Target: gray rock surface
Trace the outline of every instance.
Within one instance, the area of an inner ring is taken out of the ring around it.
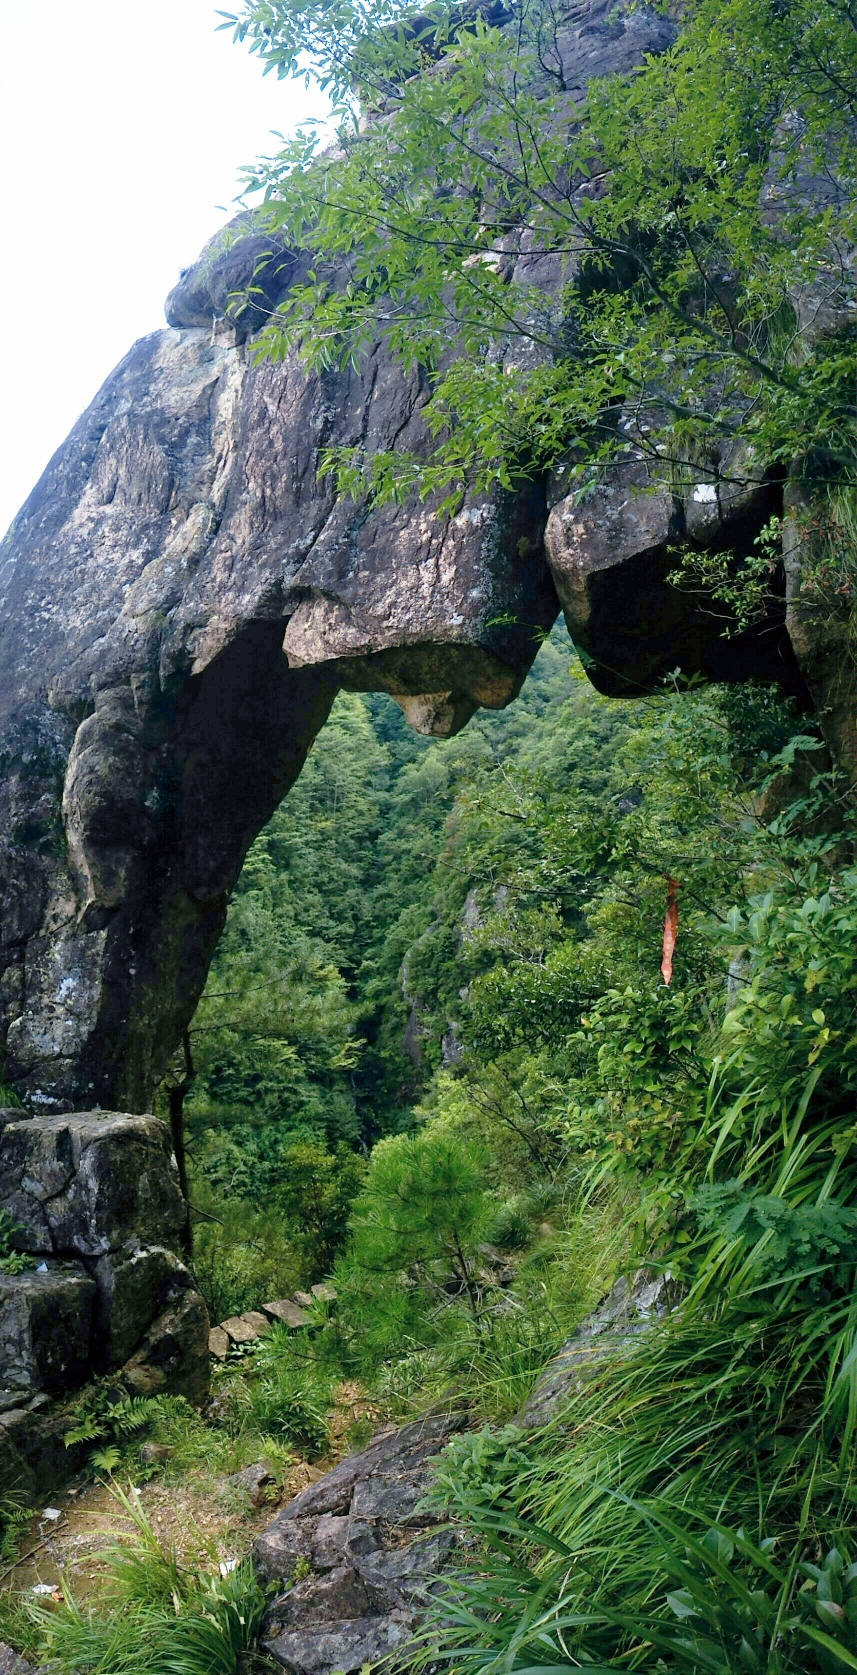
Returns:
[[[8,1645],[0,1641],[0,1675],[40,1675],[37,1671]]]
[[[248,1495],[253,1505],[258,1506],[264,1505],[270,1491],[276,1482],[276,1477],[270,1461],[260,1461],[228,1477],[227,1481],[231,1487]]]
[[[179,1241],[186,1217],[166,1126],[155,1117],[95,1111],[20,1120],[5,1126],[0,1137],[0,1202],[22,1227],[21,1248],[44,1255],[71,1254],[97,1260],[123,1249],[132,1237],[136,1246],[174,1244]]]
[[[362,1453],[347,1457],[287,1505],[254,1544],[252,1557],[264,1581],[289,1583],[300,1560],[308,1571],[275,1599],[267,1610],[262,1645],[291,1675],[328,1675],[335,1669],[347,1675],[407,1647],[422,1616],[428,1596],[454,1545],[454,1536],[418,1508],[429,1484],[428,1460],[462,1424],[458,1416],[432,1416],[397,1430],[380,1434]]]
[[[57,1395],[79,1386],[94,1375],[123,1370],[128,1387],[142,1394],[165,1390],[202,1402],[208,1387],[208,1322],[204,1304],[178,1251],[187,1218],[166,1127],[156,1118],[100,1111],[17,1119],[0,1128],[0,1207],[17,1222],[16,1246],[34,1257],[34,1269],[17,1276],[0,1275],[0,1410],[25,1403],[40,1392]]]
[[[700,673],[713,681],[735,681],[751,678],[777,682],[803,698],[807,694],[786,627],[785,605],[751,628],[728,639],[712,631],[711,609],[667,580],[677,548],[751,550],[758,533],[781,506],[781,491],[763,481],[740,492],[700,482],[683,500],[652,484],[643,461],[605,470],[600,485],[583,499],[559,496],[551,507],[546,529],[546,550],[569,629],[595,687],[610,695],[629,698],[653,689],[670,668]]]
[[[68,1404],[50,1401],[42,1392],[31,1404],[0,1414],[0,1490],[19,1489],[29,1505],[59,1487],[83,1467],[92,1450],[93,1443],[85,1441],[66,1447],[65,1437],[72,1421]]]
[[[190,1275],[186,1271],[176,1276],[167,1293],[167,1305],[146,1330],[139,1348],[122,1366],[121,1373],[124,1384],[136,1395],[145,1396],[164,1394],[182,1395],[191,1403],[198,1406],[204,1402],[209,1391],[208,1316],[203,1297],[193,1286]]]
[[[648,1269],[640,1269],[628,1280],[621,1276],[604,1300],[576,1329],[536,1382],[516,1421],[523,1429],[536,1428],[555,1418],[572,1394],[583,1386],[608,1356],[617,1352],[657,1321],[665,1319],[678,1300],[676,1289],[668,1275],[653,1275]]]
[[[418,729],[444,735],[462,726],[477,705],[503,706],[513,698],[561,601],[597,686],[629,695],[649,689],[675,665],[723,678],[774,677],[806,696],[799,659],[818,674],[812,691],[826,712],[829,677],[816,651],[794,653],[781,601],[762,630],[724,641],[712,619],[665,583],[668,544],[748,549],[773,506],[764,469],[757,490],[741,496],[647,496],[640,470],[609,475],[588,501],[572,503],[561,480],[468,496],[453,518],[415,500],[377,510],[334,498],[330,480],[316,477],[319,449],[337,445],[424,450],[425,380],[417,368],[405,373],[378,342],[358,368],[310,373],[294,358],[254,365],[246,342],[300,271],[289,252],[243,215],[205,250],[168,299],[168,328],[135,344],[61,446],[0,547],[0,1035],[5,1042],[5,1076],[35,1109],[145,1109],[193,1014],[247,847],[293,782],[339,688],[387,690]],[[673,24],[644,4],[596,0],[569,10],[557,39],[569,101],[577,101],[591,76],[625,71],[672,41]],[[553,307],[564,277],[558,257],[521,253],[518,268]],[[252,282],[259,289],[231,319],[230,298]]]
[[[5,1006],[8,1077],[40,1109],[88,1105],[144,1110],[195,1006],[246,849],[293,781],[340,685],[390,690],[422,726],[450,732],[480,704],[502,705],[514,696],[538,646],[534,630],[553,621],[558,607],[541,547],[545,499],[539,488],[470,501],[452,520],[437,520],[425,506],[388,508],[376,514],[334,499],[313,475],[319,447],[338,441],[419,442],[424,386],[374,355],[362,371],[308,378],[294,363],[253,369],[230,329],[213,342],[210,323],[155,334],[134,347],[54,459],[0,549],[0,715],[4,775],[0,789],[0,876],[5,899],[0,996]]]
[[[44,1273],[29,1272],[14,1276],[0,1274],[0,1380],[4,1392],[26,1399],[40,1391],[54,1393],[81,1385],[91,1371],[90,1352],[96,1286],[83,1267],[61,1264]]]

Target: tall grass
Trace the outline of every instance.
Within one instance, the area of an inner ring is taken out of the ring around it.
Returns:
[[[442,1598],[428,1633],[426,1656],[470,1675],[529,1675],[555,1668],[794,1672],[857,1669],[857,1572],[841,1556],[855,1550],[857,1394],[857,1217],[854,1213],[854,1120],[848,1088],[853,1079],[853,996],[842,994],[841,1081],[833,1053],[783,1050],[780,1072],[757,1018],[731,1025],[732,1048],[716,1060],[692,1152],[702,1165],[677,1185],[683,1244],[658,1255],[684,1276],[684,1299],[668,1321],[605,1355],[556,1421],[535,1438],[506,1430],[493,1440],[461,1436],[450,1445],[438,1468],[436,1499],[476,1538],[475,1559]],[[739,1554],[736,1569],[717,1556],[721,1540]],[[770,1018],[769,991],[760,1009]]]

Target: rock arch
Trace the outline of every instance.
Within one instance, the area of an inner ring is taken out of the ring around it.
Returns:
[[[789,636],[786,599],[773,602],[766,623],[736,639],[720,638],[710,617],[668,584],[669,552],[677,545],[747,549],[783,494],[773,480],[722,499],[649,493],[639,463],[612,473],[582,506],[565,497],[561,479],[468,498],[457,516],[442,521],[419,502],[373,510],[336,499],[315,471],[319,448],[333,444],[421,448],[424,388],[418,371],[404,373],[377,344],[359,369],[310,375],[293,361],[252,366],[244,340],[290,282],[290,257],[281,249],[259,270],[264,245],[251,223],[239,222],[229,244],[213,243],[168,299],[168,328],[135,344],[55,456],[0,547],[0,991],[6,1079],[38,1110],[101,1107],[143,1112],[193,1013],[246,849],[293,781],[339,687],[387,690],[420,731],[455,732],[480,704],[499,708],[513,699],[559,607],[599,689],[630,696],[650,689],[675,665],[718,679],[771,678],[804,695],[813,648]],[[635,5],[620,20],[598,0],[580,51],[587,73],[624,68],[663,43],[664,20]],[[260,289],[239,328],[223,319],[228,295],[251,280]]]

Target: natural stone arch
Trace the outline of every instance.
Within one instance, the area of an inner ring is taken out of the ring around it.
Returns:
[[[469,501],[455,519],[441,521],[421,504],[375,510],[339,503],[314,479],[314,456],[321,439],[349,439],[373,426],[382,443],[407,426],[418,441],[421,386],[376,354],[364,372],[309,379],[297,366],[248,368],[242,345],[194,325],[165,331],[135,346],[55,457],[6,539],[0,583],[0,695],[4,734],[2,800],[3,980],[8,1078],[38,1109],[101,1106],[144,1111],[195,1009],[245,851],[292,783],[339,687],[387,690],[422,731],[451,733],[481,704],[500,707],[512,699],[560,605],[542,544],[548,502],[543,484]],[[550,514],[549,548],[572,634],[590,655],[597,685],[631,694],[649,688],[676,663],[715,676],[760,675],[800,684],[782,617],[739,641],[719,641],[710,621],[664,581],[665,556],[680,510],[619,481],[579,510],[560,499]],[[746,541],[769,510],[765,498],[742,513]]]
[[[422,387],[375,354],[363,372],[308,379],[298,366],[249,368],[241,342],[195,326],[161,332],[135,345],[61,448],[3,543],[0,577],[0,722],[2,726],[2,953],[7,1079],[38,1108],[106,1107],[144,1110],[194,1010],[246,849],[292,783],[339,687],[389,690],[415,725],[442,735],[462,725],[478,704],[503,705],[515,694],[558,605],[543,554],[544,493],[536,484],[466,504],[456,518],[440,522],[426,507],[367,509],[339,503],[315,477],[316,452],[325,438],[349,441],[373,428],[383,441],[407,429],[418,438]]]
[[[230,242],[214,241],[168,299],[169,328],[139,341],[110,378],[54,458],[0,548],[0,991],[7,1080],[38,1109],[101,1106],[145,1111],[196,1006],[247,846],[291,785],[339,687],[390,691],[414,726],[441,735],[456,731],[479,704],[500,707],[513,699],[560,605],[598,689],[628,696],[651,690],[675,666],[714,679],[772,679],[808,699],[802,666],[822,708],[831,686],[814,636],[774,597],[764,622],[735,639],[668,579],[674,548],[750,550],[762,526],[783,504],[783,483],[761,474],[753,485],[681,499],[646,482],[642,461],[610,472],[582,505],[565,495],[562,478],[467,497],[457,516],[443,520],[418,501],[375,509],[340,501],[315,472],[320,448],[333,445],[421,449],[425,386],[418,369],[405,372],[376,344],[359,369],[310,374],[293,360],[253,366],[244,343],[291,282],[294,258],[240,221]],[[597,3],[580,46],[582,75],[622,69],[665,44],[665,22],[638,5],[618,17]],[[252,282],[254,299],[236,326],[224,319],[229,297]]]

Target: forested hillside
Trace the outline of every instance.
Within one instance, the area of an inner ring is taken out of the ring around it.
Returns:
[[[544,643],[517,705],[444,743],[416,739],[387,699],[341,696],[298,786],[250,854],[191,1038],[196,1079],[187,1105],[198,1272],[216,1315],[258,1302],[264,1290],[333,1275],[339,1300],[319,1310],[309,1354],[283,1338],[256,1400],[296,1441],[313,1432],[338,1377],[356,1378],[379,1418],[452,1401],[502,1427],[453,1445],[439,1500],[490,1543],[460,1597],[461,1634],[445,1628],[446,1656],[476,1670],[514,1642],[516,1668],[538,1657],[565,1666],[563,1622],[605,1658],[635,1636],[673,1647],[659,1607],[668,1586],[691,1588],[678,1620],[697,1610],[718,1637],[761,1642],[793,1586],[798,1557],[848,1540],[852,1500],[853,1177],[857,881],[850,859],[848,798],[811,721],[769,688],[690,688],[677,677],[660,696],[631,706],[599,697],[588,684],[562,629]],[[616,1278],[643,1263],[671,1275],[677,1323],[642,1340],[624,1368],[581,1388],[574,1431],[505,1431],[545,1362]],[[823,1645],[800,1611],[789,1630],[796,1656],[836,1670],[837,1617]],[[581,1601],[568,1575],[569,1553],[584,1553],[596,1606]],[[661,973],[667,901],[676,938],[669,985]],[[618,1495],[625,1552],[615,1578]],[[704,1628],[687,1668],[705,1668]],[[473,1611],[486,1625],[481,1650],[472,1646]],[[766,1555],[770,1538],[786,1541],[776,1565]]]

